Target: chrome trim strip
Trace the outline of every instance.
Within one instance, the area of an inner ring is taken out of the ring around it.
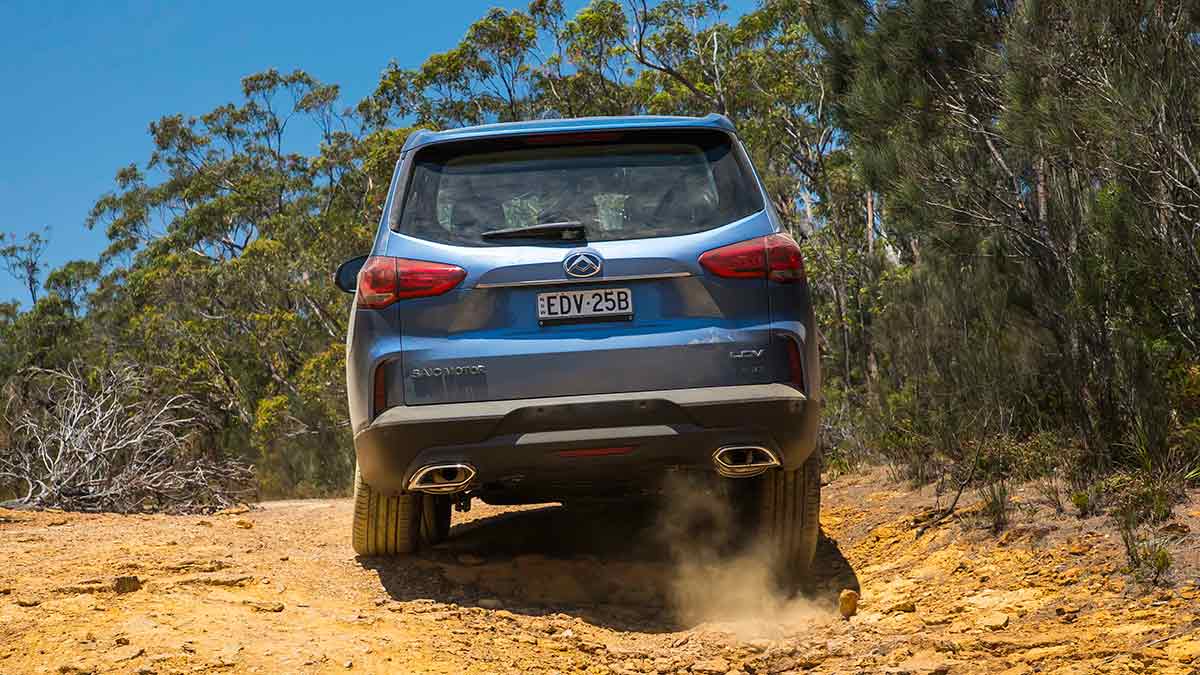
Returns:
[[[634,275],[569,279],[551,279],[493,283],[477,283],[473,288],[480,289],[539,286],[568,285],[595,283],[620,282],[690,277],[694,274],[686,272],[680,272],[640,275]]]

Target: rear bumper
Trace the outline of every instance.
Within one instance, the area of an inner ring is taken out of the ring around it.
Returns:
[[[757,444],[775,451],[786,469],[797,468],[814,451],[818,422],[817,406],[796,389],[784,384],[749,385],[389,408],[355,436],[357,459],[365,482],[384,493],[399,494],[417,469],[433,463],[466,462],[479,472],[471,491],[480,494],[516,493],[551,498],[567,492],[618,492],[652,476],[655,468],[698,468],[712,470],[712,452],[724,445]],[[570,450],[612,450],[614,454],[595,456],[571,456]]]

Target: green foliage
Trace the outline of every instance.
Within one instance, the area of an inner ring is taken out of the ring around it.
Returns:
[[[1071,494],[1071,504],[1077,509],[1079,516],[1085,518],[1095,514],[1095,503],[1094,492],[1089,490],[1080,490]]]
[[[37,303],[44,263],[42,259],[49,242],[44,234],[48,234],[48,230],[43,233],[30,232],[21,240],[0,232],[0,265],[12,276],[28,290],[32,302]]]
[[[997,534],[1007,528],[1013,506],[1006,480],[1000,479],[985,484],[979,491],[982,507],[982,514],[992,531]]]
[[[1113,516],[1125,550],[1129,573],[1139,580],[1155,585],[1161,584],[1166,580],[1173,562],[1167,543],[1161,539],[1146,537],[1140,528],[1141,520],[1136,510],[1126,507],[1120,507]]]

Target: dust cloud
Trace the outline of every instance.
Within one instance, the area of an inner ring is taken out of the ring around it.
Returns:
[[[664,489],[666,498],[655,529],[669,555],[673,568],[667,591],[669,600],[680,621],[686,624],[711,624],[745,639],[777,637],[815,623],[828,621],[834,616],[829,598],[806,597],[783,588],[773,573],[772,556],[766,547],[755,543],[744,518],[740,518],[731,494],[700,478],[681,475],[668,476]]]

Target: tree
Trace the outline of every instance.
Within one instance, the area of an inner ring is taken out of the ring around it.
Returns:
[[[41,278],[44,271],[43,256],[49,243],[48,238],[37,232],[29,232],[22,241],[14,235],[5,236],[0,232],[0,260],[10,275],[20,283],[24,285],[30,294],[31,302],[36,303],[38,299],[38,292],[41,286]],[[48,229],[44,229],[44,233],[48,234]],[[6,239],[11,243],[5,244]]]

